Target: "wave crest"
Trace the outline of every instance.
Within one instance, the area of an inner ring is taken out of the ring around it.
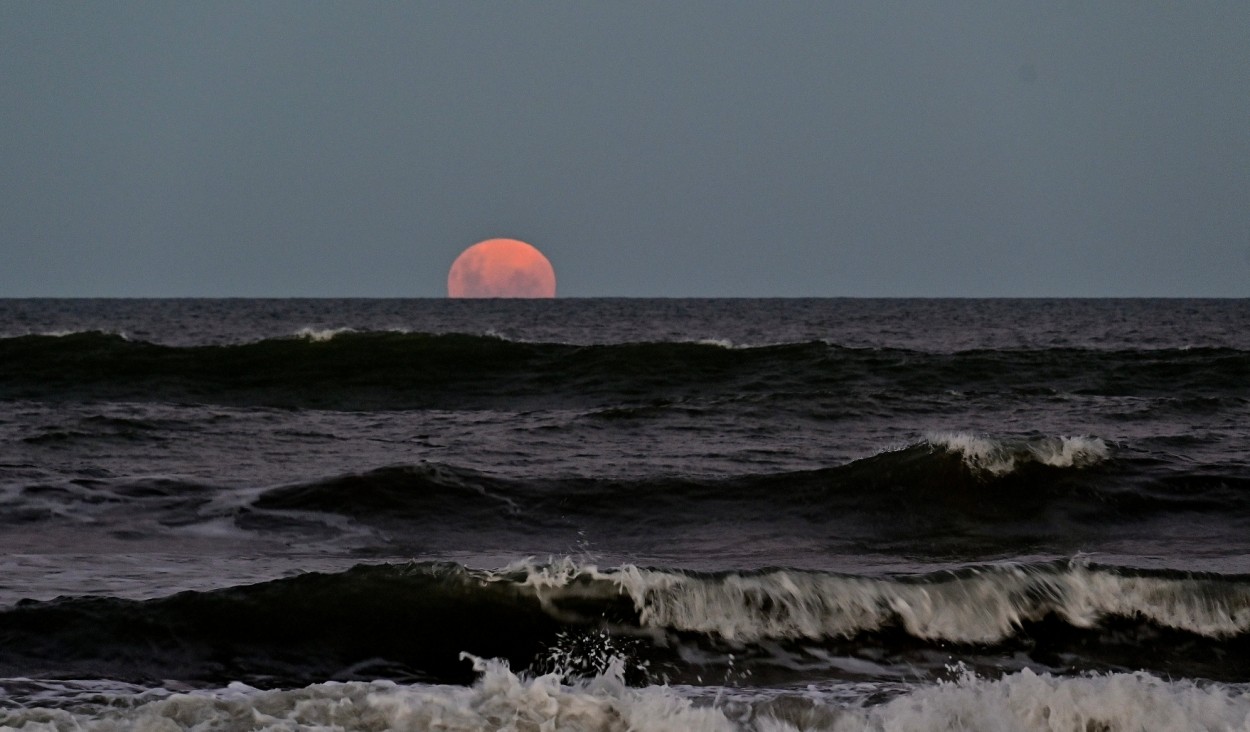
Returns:
[[[926,436],[925,443],[931,447],[958,454],[970,470],[998,477],[1014,473],[1020,466],[1032,463],[1055,468],[1087,468],[1107,460],[1112,453],[1103,439],[1092,436],[1060,436],[1013,442],[959,432],[933,433]]]
[[[632,600],[641,626],[714,635],[729,641],[758,642],[770,639],[815,639],[848,638],[900,626],[908,635],[922,640],[991,645],[1012,638],[1022,626],[1055,616],[1074,628],[1092,628],[1108,618],[1143,619],[1157,626],[1213,638],[1225,638],[1250,632],[1250,585],[1214,576],[1141,574],[1074,561],[1061,565],[998,565],[906,578],[878,578],[789,570],[704,574],[626,566],[605,572],[566,561],[550,566],[516,567],[512,572],[525,572],[521,585],[531,588],[549,610],[574,597],[583,599],[604,595],[604,584],[615,585]]]

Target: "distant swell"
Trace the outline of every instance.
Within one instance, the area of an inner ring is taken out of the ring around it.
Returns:
[[[783,647],[823,646],[838,654],[879,658],[953,644],[1008,656],[1017,652],[1058,659],[1072,668],[1113,668],[1129,655],[1137,668],[1184,671],[1214,654],[1246,658],[1250,613],[1250,582],[1241,577],[1137,572],[1078,563],[992,566],[918,576],[871,577],[782,570],[698,573],[627,566],[604,571],[566,561],[548,565],[524,563],[495,573],[442,564],[360,566],[338,574],[310,574],[259,584],[138,601],[95,596],[22,603],[0,613],[0,673],[10,677],[73,677],[86,673],[140,683],[169,678],[212,684],[241,679],[260,685],[300,684],[320,679],[393,678],[469,682],[474,670],[460,654],[506,659],[514,668],[542,668],[571,636],[593,630],[618,638],[618,646],[640,662],[632,672],[686,678],[699,671],[682,660],[681,647],[736,647],[738,655],[766,660]],[[1225,672],[1241,673],[1247,664],[1228,663]]]
[[[1075,349],[983,351],[937,354],[890,349],[844,348],[817,341],[730,349],[714,342],[668,342],[597,345],[525,343],[488,335],[338,331],[310,331],[297,336],[234,345],[166,346],[98,332],[0,337],[0,398],[75,399],[137,399],[341,409],[384,409],[538,403],[600,406],[605,402],[630,402],[644,393],[649,401],[717,394],[823,394],[857,385],[867,388],[884,376],[897,388],[912,394],[995,391],[1028,395],[1057,389],[1079,394],[1201,396],[1207,391],[1240,388],[1250,367],[1250,352],[1220,348],[1137,351],[1090,351]]]

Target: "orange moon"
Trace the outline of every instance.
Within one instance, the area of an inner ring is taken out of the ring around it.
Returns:
[[[459,255],[453,263],[448,274],[448,297],[454,298],[555,298],[556,280],[554,270],[547,258],[532,245],[516,239],[496,238],[474,244]]]

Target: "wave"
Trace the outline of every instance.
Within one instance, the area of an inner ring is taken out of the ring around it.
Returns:
[[[1250,367],[1250,352],[1219,348],[1143,351],[991,350],[938,354],[892,349],[846,348],[817,341],[766,346],[728,347],[718,342],[663,342],[586,345],[520,342],[484,335],[344,330],[306,331],[290,337],[227,345],[169,346],[98,332],[0,337],[0,398],[62,399],[67,398],[127,399],[349,409],[454,408],[539,402],[549,407],[565,403],[602,408],[604,400],[628,407],[641,395],[648,401],[705,395],[786,394],[803,403],[815,394],[845,394],[847,408],[877,392],[884,377],[899,394],[1058,393],[1109,395],[1201,396],[1241,386]]]
[[[1081,561],[1036,565],[999,565],[904,578],[875,578],[790,570],[766,570],[754,572],[703,573],[624,567],[606,572],[566,561],[552,565],[523,564],[501,574],[532,588],[554,613],[569,596],[581,598],[622,592],[631,599],[642,626],[710,634],[731,641],[757,642],[768,639],[801,639],[848,638],[897,626],[914,638],[970,644],[991,644],[1012,638],[1023,626],[1052,616],[1075,628],[1092,628],[1108,617],[1135,618],[1155,625],[1212,638],[1239,636],[1250,630],[1250,586],[1239,578],[1175,573],[1149,573],[1097,566]]]
[[[1058,468],[1086,468],[1102,462],[1110,456],[1110,451],[1104,440],[1094,436],[1057,437],[1026,441],[1010,442],[964,433],[936,433],[926,437],[926,443],[932,447],[957,453],[971,470],[997,476],[1006,475],[1016,471],[1019,466],[1033,463]]]
[[[345,327],[337,328],[327,328],[319,329],[306,327],[298,330],[294,335],[297,338],[302,338],[314,342],[326,342],[343,335],[358,332],[354,329]]]
[[[670,474],[623,478],[550,475],[507,477],[438,461],[395,465],[271,487],[234,487],[166,475],[124,479],[89,478],[11,486],[0,497],[4,522],[85,522],[124,538],[139,519],[156,532],[212,522],[230,524],[243,533],[315,541],[333,535],[360,549],[388,547],[390,552],[462,551],[468,536],[490,545],[540,553],[566,551],[587,534],[602,548],[678,543],[714,524],[727,536],[757,535],[826,543],[831,539],[931,548],[936,541],[964,547],[964,557],[1028,553],[1033,540],[1098,536],[1109,526],[1131,527],[1153,518],[1208,515],[1224,523],[1250,513],[1250,481],[1226,471],[1161,472],[1149,459],[1114,450],[1095,435],[1004,438],[952,433],[932,435],[908,446],[834,466],[810,470],[704,477]],[[145,439],[151,424],[132,420],[101,423],[96,439]],[[27,441],[74,440],[59,427]],[[1074,551],[1084,540],[1065,543]]]
[[[1132,571],[1083,563],[990,566],[915,576],[875,577],[783,570],[705,573],[626,566],[604,570],[566,560],[548,564],[522,563],[497,571],[474,570],[453,564],[362,565],[336,574],[310,573],[264,583],[144,600],[86,597],[22,603],[0,612],[0,675],[11,677],[101,677],[136,682],[176,679],[198,683],[240,680],[267,686],[372,678],[469,683],[474,669],[460,654],[505,659],[513,668],[543,670],[575,649],[620,652],[631,660],[623,672],[635,683],[696,680],[716,665],[774,667],[780,658],[802,654],[839,666],[829,658],[874,659],[876,664],[900,663],[912,673],[940,674],[944,647],[974,648],[1006,669],[1023,657],[1042,667],[1072,671],[1138,668],[1174,673],[1236,676],[1246,672],[1247,636],[1250,625],[1250,581],[1243,577]],[[610,640],[607,645],[584,642],[595,632]]]
[[[909,687],[879,703],[865,703],[864,689],[810,688],[806,692],[721,689],[710,699],[689,688],[663,686],[629,687],[615,668],[590,679],[567,680],[556,674],[535,676],[513,672],[500,661],[473,659],[480,678],[470,687],[404,685],[383,681],[315,684],[301,689],[262,691],[239,683],[223,689],[174,694],[137,704],[121,698],[108,705],[97,698],[67,709],[35,707],[0,710],[0,724],[15,728],[91,730],[176,728],[233,729],[241,719],[268,729],[433,729],[461,732],[510,729],[561,732],[672,732],[795,732],[799,730],[1002,729],[1029,731],[1149,729],[1176,730],[1241,728],[1250,714],[1250,698],[1239,688],[1163,679],[1146,673],[1119,673],[1073,678],[1023,671],[996,678],[981,678],[966,671],[949,681]]]
[[[604,574],[592,569],[562,566],[554,576],[549,568],[527,568],[526,584],[553,592],[551,601],[557,608],[562,591],[587,579],[614,584],[632,600],[642,626],[715,635],[729,641],[757,642],[769,639],[803,639],[849,638],[897,626],[912,638],[966,644],[994,644],[1010,639],[1026,625],[1054,617],[1072,628],[1093,628],[1107,618],[1127,618],[1210,638],[1233,637],[1250,631],[1250,584],[1218,576],[1146,575],[1074,562],[1057,565],[1001,565],[906,578],[876,578],[778,570],[743,573],[703,574],[627,567]]]
[[[519,484],[467,469],[429,462],[413,465],[388,466],[359,474],[350,474],[313,482],[269,489],[252,502],[255,508],[329,512],[358,517],[381,516],[393,519],[429,517],[435,520],[466,519],[480,520],[489,514],[518,514]]]
[[[735,523],[754,520],[832,520],[865,513],[941,518],[952,513],[998,520],[1028,519],[1042,507],[1084,509],[1092,502],[1143,511],[1174,509],[1181,500],[1193,504],[1192,486],[1174,496],[1119,495],[1099,489],[1098,474],[1086,480],[1085,472],[1111,461],[1111,449],[1098,437],[1052,437],[1013,441],[963,435],[939,435],[907,447],[829,468],[704,479],[665,475],[632,479],[571,477],[503,478],[456,466],[434,463],[393,466],[263,491],[251,504],[253,509],[331,512],[370,522],[509,522],[516,527],[549,528],[556,524],[596,523],[679,527],[719,519]]]
[[[510,660],[522,668],[555,637],[560,625],[542,611],[537,602],[504,583],[484,582],[481,575],[452,564],[364,565],[336,574],[309,573],[264,583],[204,592],[190,591],[147,601],[95,596],[20,603],[0,613],[0,675],[10,677],[110,678],[146,684],[171,678],[196,683],[244,680],[267,686],[298,685],[318,680],[375,678],[426,679],[463,683],[472,678],[472,668],[458,657],[462,651]]]

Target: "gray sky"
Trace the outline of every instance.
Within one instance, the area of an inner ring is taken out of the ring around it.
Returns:
[[[0,296],[443,296],[448,267],[462,248],[494,235],[522,238],[548,254],[565,296],[1250,296],[1250,3],[1244,2],[592,2],[11,2],[0,3]]]

